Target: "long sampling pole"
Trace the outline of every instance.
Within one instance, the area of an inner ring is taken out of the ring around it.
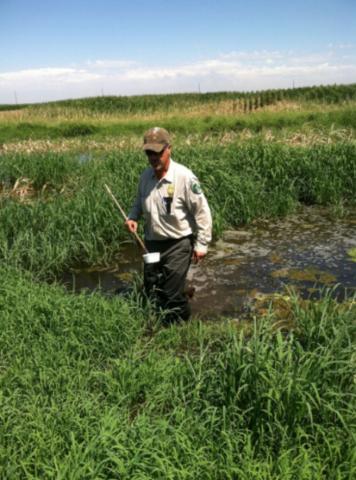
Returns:
[[[112,199],[115,204],[118,208],[125,221],[129,220],[125,213],[118,201],[113,194],[111,190],[106,183],[104,186],[106,188],[107,192]],[[135,237],[137,241],[145,253],[149,253],[142,240],[137,233],[138,232],[131,232]]]

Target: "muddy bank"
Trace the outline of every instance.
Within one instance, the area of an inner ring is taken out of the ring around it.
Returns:
[[[356,208],[352,209],[342,218],[335,219],[330,209],[312,206],[300,208],[298,212],[283,219],[267,220],[258,220],[249,225],[233,231],[226,231],[221,239],[212,245],[208,257],[199,266],[192,265],[188,275],[188,286],[195,286],[195,295],[191,303],[194,314],[204,318],[209,318],[221,315],[232,317],[250,316],[271,298],[285,298],[287,288],[293,288],[304,298],[318,299],[320,295],[320,289],[333,288],[333,293],[340,301],[356,292],[356,263],[352,253],[356,247]],[[141,257],[138,248],[129,241],[123,248],[119,263],[107,271],[78,270],[66,273],[60,279],[70,291],[93,290],[99,289],[107,294],[113,294],[118,289],[125,289],[133,279],[142,273]]]

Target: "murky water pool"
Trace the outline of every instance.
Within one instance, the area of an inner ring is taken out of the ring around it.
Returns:
[[[301,208],[299,212],[283,219],[259,220],[236,230],[224,232],[222,239],[213,244],[206,259],[198,265],[192,265],[188,275],[188,284],[195,287],[195,295],[191,302],[193,314],[209,318],[222,315],[241,317],[251,311],[256,301],[269,294],[285,294],[286,286],[293,287],[304,298],[318,298],[322,288],[334,288],[333,293],[339,300],[356,293],[356,265],[354,256],[356,247],[356,209],[352,209],[342,218],[335,218],[331,213],[330,209],[312,206]],[[76,292],[86,288],[90,290],[99,289],[110,294],[130,283],[133,277],[142,272],[141,254],[138,248],[129,241],[124,247],[119,263],[109,271],[75,271],[65,274],[61,279],[69,289]]]

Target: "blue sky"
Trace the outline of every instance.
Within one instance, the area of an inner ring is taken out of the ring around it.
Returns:
[[[105,94],[122,95],[195,91],[240,90],[254,90],[318,84],[356,82],[356,0],[298,0],[291,2],[276,0],[263,1],[259,0],[181,1],[141,0],[122,1],[104,0],[0,0],[0,103],[31,102]]]

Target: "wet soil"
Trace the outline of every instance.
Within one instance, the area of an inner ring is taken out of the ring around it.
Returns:
[[[289,289],[293,288],[303,298],[318,299],[328,287],[339,301],[356,294],[356,267],[355,258],[352,254],[356,246],[356,209],[351,209],[341,218],[335,218],[330,209],[312,206],[300,208],[299,212],[282,219],[260,219],[247,226],[235,230],[225,231],[221,239],[213,244],[206,259],[198,265],[192,265],[188,274],[188,286],[195,286],[195,295],[191,302],[193,314],[203,318],[210,318],[218,316],[241,317],[251,315],[262,302],[274,298],[285,298],[289,293]],[[129,242],[122,246],[122,253],[118,263],[109,270],[102,271],[92,270],[77,270],[64,274],[61,279],[68,289],[76,292],[86,289],[90,291],[99,289],[107,294],[112,294],[129,286],[135,276],[141,275],[142,265],[140,250],[133,244]]]

